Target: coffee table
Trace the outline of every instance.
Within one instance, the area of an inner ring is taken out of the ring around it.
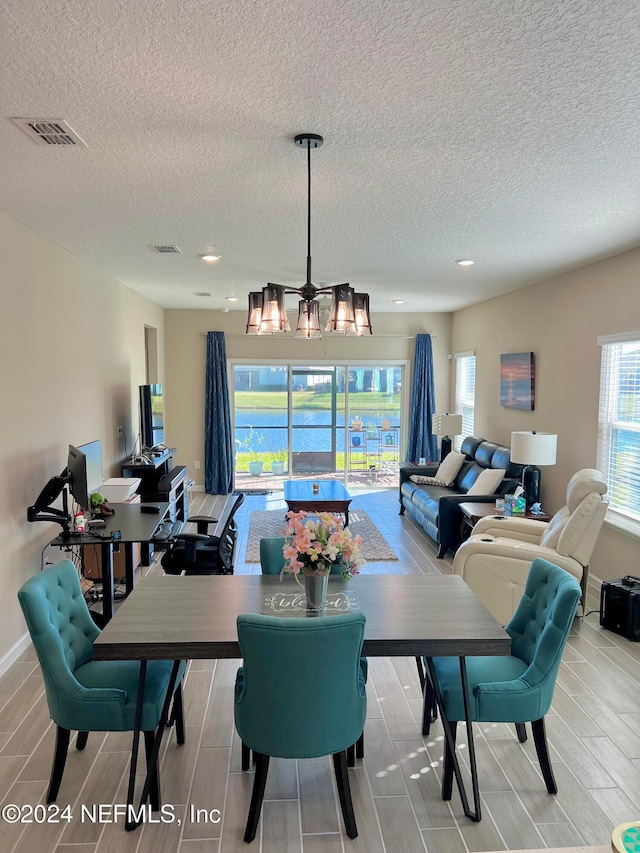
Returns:
[[[305,480],[290,480],[284,482],[284,498],[289,510],[296,512],[300,511],[319,512],[332,512],[345,515],[345,527],[349,522],[349,506],[352,499],[343,484],[334,480],[321,481]]]

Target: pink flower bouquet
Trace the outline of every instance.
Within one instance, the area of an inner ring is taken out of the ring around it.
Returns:
[[[362,537],[353,535],[349,529],[345,528],[342,518],[332,513],[311,514],[304,511],[296,512],[289,511],[287,515],[288,523],[281,533],[287,538],[282,552],[286,561],[282,572],[292,573],[297,577],[301,570],[304,574],[313,576],[329,574],[334,565],[339,564],[344,580],[349,581],[353,575],[358,574],[364,561],[361,551]]]

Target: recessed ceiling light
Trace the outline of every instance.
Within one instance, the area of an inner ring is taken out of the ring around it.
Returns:
[[[455,263],[461,266],[469,266],[474,265],[475,261],[474,261],[470,259],[459,259],[455,261]]]
[[[220,259],[221,256],[217,256],[213,254],[204,254],[200,256],[203,261],[208,262],[215,262]]]
[[[401,299],[395,299],[391,301],[395,304],[401,305],[399,304],[404,304],[405,300]]]
[[[230,296],[226,297],[226,300],[230,302],[234,302],[238,301],[238,298],[234,296]]]

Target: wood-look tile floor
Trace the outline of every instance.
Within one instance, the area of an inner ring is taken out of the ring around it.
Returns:
[[[484,819],[477,825],[464,818],[456,792],[448,804],[439,797],[443,733],[437,722],[428,738],[420,737],[421,698],[414,659],[371,657],[364,759],[349,773],[360,837],[351,841],[344,834],[330,760],[272,761],[260,827],[251,849],[242,840],[254,774],[241,772],[239,741],[234,731],[232,693],[237,661],[193,661],[185,686],[187,743],[178,748],[172,735],[164,742],[161,774],[163,802],[173,807],[174,823],[149,823],[128,834],[120,821],[112,822],[111,805],[125,803],[130,734],[91,735],[84,753],[71,748],[57,805],[70,807],[71,820],[41,822],[37,809],[32,824],[16,824],[0,818],[0,852],[5,853],[191,853],[240,851],[332,853],[341,851],[459,853],[474,851],[608,844],[613,826],[637,818],[640,798],[640,646],[599,628],[596,613],[576,621],[564,657],[547,726],[559,794],[548,796],[538,769],[532,738],[521,746],[511,728],[504,725],[475,726]],[[53,752],[54,730],[50,722],[40,672],[31,649],[0,679],[0,802],[32,807],[44,802]],[[437,560],[431,543],[408,518],[398,516],[397,489],[356,493],[352,507],[366,509],[400,559],[396,562],[370,563],[365,570],[374,573],[450,573],[451,560]],[[251,510],[284,508],[281,493],[248,497],[238,513],[237,573],[258,573],[260,566],[243,563]],[[191,494],[191,513],[219,512],[224,499]],[[103,804],[103,822],[95,822],[90,807]]]

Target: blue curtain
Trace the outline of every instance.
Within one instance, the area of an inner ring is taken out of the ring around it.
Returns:
[[[223,332],[207,332],[207,339],[205,406],[205,445],[204,452],[205,474],[205,491],[210,494],[221,495],[233,492],[233,470],[234,456],[232,439],[225,339]]]
[[[436,436],[432,434],[432,417],[435,412],[435,402],[431,335],[425,334],[418,334],[416,338],[409,432],[406,461],[417,461],[422,457],[429,461],[437,461],[437,441]]]

